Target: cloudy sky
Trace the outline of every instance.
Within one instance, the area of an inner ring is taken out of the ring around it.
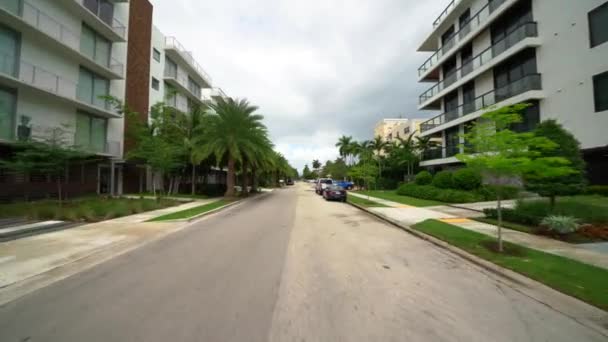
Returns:
[[[390,117],[429,117],[432,113],[416,111],[417,96],[430,85],[417,84],[417,69],[430,54],[416,52],[417,46],[430,31],[434,19],[447,4],[447,0],[302,0],[151,0],[155,8],[154,15],[155,24],[166,35],[175,36],[188,48],[213,79],[214,86],[222,87],[229,96],[247,99],[260,107],[278,150],[284,154],[299,170],[313,159],[327,160],[337,157],[335,143],[340,135],[349,135],[361,140],[372,138],[374,124],[380,119]]]

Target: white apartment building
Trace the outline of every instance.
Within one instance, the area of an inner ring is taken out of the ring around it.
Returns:
[[[374,137],[381,137],[385,141],[389,142],[397,140],[399,138],[406,139],[411,136],[419,136],[420,126],[422,122],[427,121],[423,119],[395,118],[391,119],[383,119],[377,123],[374,129]]]
[[[100,97],[110,95],[124,102],[127,53],[127,41],[129,4],[127,0],[1,0],[0,4],[0,152],[4,155],[10,152],[11,142],[29,137],[40,140],[60,128],[65,134],[65,140],[99,156],[101,161],[92,165],[84,165],[79,169],[71,168],[66,181],[83,192],[94,186],[98,192],[107,192],[112,175],[108,166],[115,164],[110,160],[121,160],[123,156],[124,119],[109,102]],[[25,180],[7,180],[9,185],[20,182],[35,182],[35,179]]]
[[[175,37],[166,36],[156,27],[152,27],[151,72],[150,107],[160,102],[186,113],[196,106],[211,101],[218,96],[227,97],[221,89],[212,87],[212,79],[194,58],[192,52],[188,51]]]
[[[442,140],[442,147],[425,154],[421,166],[436,168],[454,167],[460,165],[454,155],[460,152],[459,144],[466,143],[458,136],[468,129],[468,124],[482,115],[487,107],[526,103],[533,104],[526,111],[523,122],[513,129],[525,131],[533,129],[541,120],[555,119],[580,140],[589,169],[588,174],[593,183],[608,183],[608,136],[605,132],[608,127],[608,0],[452,0],[433,23],[431,31],[418,50],[433,53],[418,70],[418,82],[429,82],[430,86],[419,98],[419,110],[436,110],[442,113],[421,124],[421,135],[436,137]]]

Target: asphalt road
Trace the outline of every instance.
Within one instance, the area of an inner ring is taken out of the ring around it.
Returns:
[[[218,214],[177,233],[21,298],[0,308],[0,341],[79,341],[332,341],[606,341],[607,337],[546,305],[526,297],[513,286],[443,250],[383,223],[345,204],[324,202],[304,185],[298,185]]]

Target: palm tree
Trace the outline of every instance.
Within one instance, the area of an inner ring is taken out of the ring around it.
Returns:
[[[377,157],[379,170],[378,169],[379,177],[380,178],[382,178],[382,162],[383,154],[385,150],[388,145],[388,142],[384,141],[381,136],[376,136],[372,142],[371,140],[371,147],[372,149],[375,153]]]
[[[260,137],[267,129],[262,123],[263,115],[253,114],[258,108],[249,104],[248,100],[235,100],[230,97],[226,100],[219,98],[217,102],[209,105],[215,114],[209,116],[209,121],[205,131],[204,143],[200,148],[200,157],[204,159],[213,153],[218,161],[226,161],[228,169],[226,197],[235,197],[235,180],[236,162],[242,162],[246,171],[248,161],[255,153],[256,149],[260,148],[261,141]]]
[[[430,149],[434,147],[438,146],[438,142],[434,140],[429,136],[423,136],[425,137],[417,136],[415,146],[418,150],[420,154],[421,155],[428,151]]]
[[[351,154],[352,142],[352,137],[348,136],[341,136],[335,146],[339,148],[339,155],[345,159]]]
[[[188,160],[191,165],[191,194],[194,195],[196,190],[196,168],[203,160],[199,151],[202,140],[205,136],[204,131],[205,124],[204,124],[207,107],[197,107],[190,114],[182,113],[177,113],[176,119],[171,121],[171,124],[178,134],[179,137],[182,137],[182,146],[188,158]]]
[[[413,135],[409,135],[407,139],[397,138],[398,140],[397,148],[395,151],[400,165],[405,164],[406,168],[406,172],[404,175],[404,180],[406,180],[407,176],[411,176],[414,170],[414,165],[416,162],[416,155],[415,151],[416,149],[416,145],[412,138],[413,138]]]

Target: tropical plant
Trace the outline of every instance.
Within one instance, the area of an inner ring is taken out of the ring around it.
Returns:
[[[567,159],[560,157],[543,157],[543,151],[551,150],[557,147],[555,143],[544,137],[538,137],[531,133],[517,133],[509,129],[512,125],[522,121],[521,112],[529,106],[525,104],[519,104],[488,111],[481,117],[485,120],[478,120],[473,124],[469,133],[464,135],[465,139],[475,152],[474,154],[458,154],[457,158],[465,163],[471,169],[483,175],[485,182],[491,186],[496,192],[498,219],[498,250],[503,252],[502,232],[501,189],[505,186],[512,186],[520,181],[524,175],[532,175],[536,177],[555,177],[564,175],[572,172]]]
[[[243,170],[247,170],[249,161],[255,159],[257,149],[263,147],[266,142],[263,137],[266,133],[266,128],[262,122],[263,116],[254,113],[258,108],[249,104],[247,100],[235,100],[231,98],[225,99],[220,98],[216,102],[209,105],[213,111],[210,115],[204,131],[205,136],[204,141],[198,152],[198,156],[203,159],[214,154],[218,161],[225,162],[228,168],[227,177],[227,189],[224,197],[235,197],[235,178],[237,161],[243,164]]]
[[[318,171],[321,167],[322,165],[320,161],[315,159],[315,160],[312,161],[312,166],[314,171],[318,172]]]
[[[570,234],[576,232],[579,228],[579,220],[573,217],[569,216],[548,216],[541,221],[541,225],[547,227],[551,231],[555,232],[562,235]]]
[[[343,159],[347,161],[347,165],[352,151],[352,137],[348,136],[341,136],[335,146],[339,148],[339,154]]]

